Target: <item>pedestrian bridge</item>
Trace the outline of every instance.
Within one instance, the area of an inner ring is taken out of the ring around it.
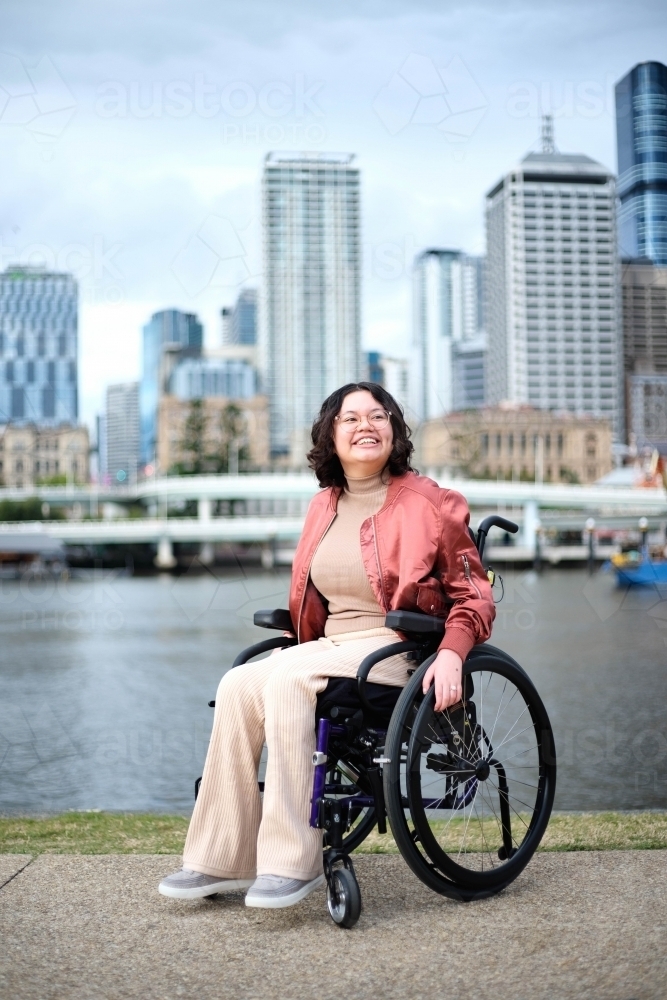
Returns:
[[[83,512],[97,517],[99,505],[112,502],[124,506],[141,503],[147,506],[163,506],[183,501],[253,501],[277,504],[287,501],[308,501],[317,491],[316,481],[311,474],[249,474],[170,477],[148,479],[131,486],[106,487],[95,484],[87,486],[41,486],[30,489],[0,488],[0,500],[24,500],[34,497],[52,504],[80,504]],[[464,495],[472,508],[522,507],[529,502],[539,508],[618,512],[625,511],[659,517],[667,514],[667,495],[663,488],[637,489],[609,487],[458,479],[435,476],[441,486],[456,489]],[[200,518],[206,518],[207,503],[200,510]]]
[[[0,524],[0,535],[37,534],[71,545],[95,545],[151,543],[158,547],[158,565],[173,565],[173,543],[198,543],[204,547],[219,544],[260,544],[267,564],[272,562],[277,546],[292,549],[300,534],[308,503],[317,490],[316,480],[309,474],[253,474],[156,478],[127,487],[39,487],[32,490],[0,489],[0,499],[24,500],[36,496],[44,502],[69,506],[74,516],[62,521],[18,522]],[[439,484],[462,492],[471,507],[473,525],[489,512],[499,512],[517,521],[523,528],[516,545],[503,549],[505,555],[528,559],[536,555],[541,527],[568,528],[574,530],[597,528],[637,528],[639,518],[646,518],[650,528],[664,527],[667,522],[667,495],[663,489],[641,489],[484,481],[440,478]],[[147,517],[123,517],[123,509],[139,503],[146,508]],[[177,507],[194,502],[197,516],[172,516]],[[217,516],[223,503],[223,516]]]

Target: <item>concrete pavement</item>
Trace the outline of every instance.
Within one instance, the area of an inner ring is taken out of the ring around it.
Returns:
[[[667,997],[667,851],[540,853],[513,886],[495,898],[465,905],[451,902],[430,892],[411,874],[399,856],[361,856],[356,863],[365,906],[356,929],[342,932],[329,919],[322,890],[292,909],[271,912],[244,908],[242,893],[206,901],[180,902],[163,898],[155,890],[160,877],[179,866],[179,859],[165,856],[0,856],[0,997],[5,1000],[175,1000],[179,998],[253,1000],[435,1000],[446,997],[477,1000],[663,1000]]]

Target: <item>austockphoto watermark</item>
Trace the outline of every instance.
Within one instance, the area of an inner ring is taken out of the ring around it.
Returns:
[[[71,608],[64,611],[51,609],[31,610],[24,610],[22,616],[22,627],[24,631],[37,632],[116,632],[122,629],[125,624],[125,615],[118,609],[111,609],[103,610]]]
[[[558,731],[556,751],[558,763],[563,766],[603,766],[611,772],[618,767],[624,775],[639,773],[657,768],[663,775],[663,781],[667,781],[667,734],[661,729],[656,728],[649,723],[645,726],[634,723],[629,726],[616,720],[607,722],[602,726],[569,727]],[[638,771],[634,770],[636,764]]]
[[[249,266],[248,255],[244,240],[244,231],[240,231],[228,217],[210,214],[177,253],[171,264],[171,272],[189,297],[194,298],[210,287],[231,287],[240,288],[243,283],[256,277]]]
[[[139,119],[164,118],[184,119],[192,115],[208,120],[222,115],[232,119],[242,119],[258,113],[268,119],[279,119],[291,116],[296,120],[325,117],[318,98],[325,84],[321,81],[309,81],[303,73],[296,73],[292,79],[271,81],[257,87],[246,81],[238,80],[221,85],[207,81],[204,74],[199,73],[191,80],[132,82],[107,81],[98,88],[94,106],[95,113],[101,118],[109,119],[134,117]]]
[[[94,761],[101,765],[116,765],[127,763],[135,765],[152,766],[203,763],[210,739],[211,721],[197,721],[191,729],[170,728],[166,729],[144,726],[140,726],[134,729],[110,731],[101,736],[91,752]]]
[[[123,243],[108,241],[103,234],[93,234],[90,243],[72,242],[58,246],[41,242],[35,242],[21,246],[0,241],[0,270],[10,270],[14,267],[39,268],[47,272],[68,273],[81,283],[85,299],[113,303],[124,299],[123,285],[125,277],[119,266],[118,255],[123,251]]]
[[[91,605],[98,609],[107,609],[116,607],[124,602],[115,585],[115,581],[121,570],[111,570],[95,569],[86,571],[80,571],[75,578],[55,578],[49,575],[41,576],[24,575],[20,578],[18,588],[14,581],[0,580],[0,608],[12,606],[17,600],[21,600],[37,608],[54,599],[59,600],[66,605],[79,608]]]
[[[245,123],[241,124],[226,122],[222,127],[221,133],[223,144],[262,145],[269,144],[275,147],[287,145],[302,147],[306,145],[310,148],[323,144],[327,138],[327,133],[321,123],[312,123],[294,122],[285,124],[273,122],[265,125]]]
[[[443,65],[437,65],[430,57],[411,52],[377,94],[372,106],[379,120],[393,137],[410,126],[427,126],[437,130],[447,142],[461,143],[471,138],[486,112],[488,101],[472,73],[459,55],[455,55]]]
[[[573,118],[595,119],[604,115],[615,116],[614,79],[608,76],[604,81],[595,80],[565,81],[557,84],[551,81],[522,81],[512,84],[509,88],[505,108],[511,118],[537,118],[549,113],[554,119]]]
[[[51,143],[58,139],[70,122],[76,110],[76,101],[50,57],[44,56],[34,65],[30,65],[14,54],[0,51],[0,125],[12,128],[23,127],[40,143]]]

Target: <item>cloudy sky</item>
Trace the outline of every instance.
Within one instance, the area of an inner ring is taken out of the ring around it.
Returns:
[[[585,153],[616,169],[613,85],[636,61],[667,59],[667,5],[653,0],[616,0],[470,2],[455,0],[338,0],[334,5],[308,0],[132,0],[2,0],[0,15],[1,263],[41,261],[77,273],[81,290],[80,333],[82,418],[90,423],[102,406],[105,385],[139,375],[141,326],[155,309],[173,307],[197,312],[205,323],[207,343],[217,344],[219,307],[232,302],[242,284],[257,284],[261,272],[260,181],[263,158],[270,149],[355,152],[362,172],[364,346],[404,355],[409,351],[410,267],[415,253],[427,246],[456,247],[475,253],[484,251],[483,193],[524,153],[538,146],[540,112],[552,112],[559,149]]]

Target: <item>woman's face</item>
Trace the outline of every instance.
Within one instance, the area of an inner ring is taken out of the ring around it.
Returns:
[[[345,475],[354,478],[370,476],[382,470],[388,462],[393,447],[393,430],[390,418],[382,427],[387,412],[368,390],[358,390],[346,395],[334,423],[334,448],[341,462]]]

